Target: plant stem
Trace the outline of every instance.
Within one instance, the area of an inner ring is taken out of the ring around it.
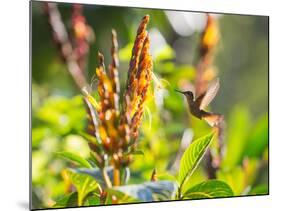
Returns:
[[[113,182],[114,186],[119,186],[120,184],[120,172],[119,167],[118,169],[115,165],[114,167],[113,172]]]
[[[102,174],[107,187],[110,188],[112,187],[112,184],[108,175],[104,167],[102,169],[101,167]]]
[[[213,157],[209,148],[206,154],[206,169],[208,177],[208,179],[215,179],[216,177],[216,173],[217,169],[213,166]]]
[[[107,192],[103,191],[100,193],[100,205],[105,205],[106,204]]]
[[[78,203],[77,201],[78,205],[78,206],[82,206],[83,204],[83,197],[81,197],[81,194],[78,194]]]
[[[180,184],[180,186],[178,188],[178,192],[176,198],[180,200],[182,199],[182,193],[181,192],[182,184]]]
[[[60,53],[64,60],[68,70],[78,88],[81,89],[86,86],[89,86],[81,68],[80,67],[76,59],[75,60],[74,50],[69,38],[69,36],[65,26],[61,18],[61,15],[55,3],[44,3],[45,7],[44,8],[47,15],[48,16],[49,24],[52,30],[52,34],[55,41],[58,44]]]

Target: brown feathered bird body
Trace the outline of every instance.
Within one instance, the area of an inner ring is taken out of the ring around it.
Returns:
[[[219,89],[219,81],[217,78],[217,80],[213,82],[210,86],[207,91],[195,98],[195,97],[192,91],[181,91],[175,90],[185,95],[186,98],[189,106],[189,109],[192,115],[200,119],[202,119],[206,121],[211,127],[218,126],[219,123],[223,120],[223,116],[219,114],[210,112],[208,112],[204,110],[214,98],[216,95]]]

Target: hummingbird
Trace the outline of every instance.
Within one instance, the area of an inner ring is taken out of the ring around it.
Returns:
[[[220,87],[219,80],[218,78],[217,80],[213,81],[205,92],[195,98],[194,93],[191,91],[184,91],[174,90],[182,94],[184,94],[187,100],[191,114],[196,117],[204,120],[212,127],[220,126],[219,125],[219,123],[223,120],[223,116],[220,114],[205,111],[205,109],[215,97]]]

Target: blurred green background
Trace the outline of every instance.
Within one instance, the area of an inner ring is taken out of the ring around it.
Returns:
[[[189,116],[185,99],[174,91],[184,81],[192,81],[194,77],[200,34],[205,25],[206,17],[204,13],[183,12],[87,5],[83,8],[88,23],[93,29],[96,37],[95,42],[91,45],[86,72],[88,81],[90,81],[97,65],[97,55],[98,51],[104,52],[106,65],[110,62],[110,50],[111,28],[116,29],[118,35],[120,63],[119,73],[123,87],[126,79],[132,45],[135,38],[136,30],[141,19],[146,14],[150,15],[149,31],[151,39],[151,51],[154,61],[154,72],[158,77],[167,81],[165,89],[158,89],[152,86],[154,90],[154,97],[149,98],[139,141],[139,146],[144,152],[145,156],[136,156],[131,168],[132,174],[131,183],[137,183],[149,179],[154,166],[159,173],[159,178],[167,178],[167,172],[174,175],[178,167],[175,163],[178,151],[181,145],[185,146],[194,138],[200,137],[211,130],[206,123]],[[217,177],[228,182],[233,189],[236,195],[267,193],[268,189],[268,17],[257,16],[225,15],[217,15],[220,27],[221,39],[217,48],[217,53],[214,64],[217,68],[221,86],[218,94],[211,105],[213,111],[223,114],[226,120],[226,131],[225,140],[226,148],[221,170],[218,173]],[[56,156],[54,152],[65,151],[72,151],[86,158],[89,154],[87,143],[78,133],[84,130],[86,122],[86,114],[80,91],[75,85],[64,64],[60,59],[49,28],[47,18],[42,11],[42,2],[32,2],[32,183],[33,204],[37,207],[48,207],[53,205],[55,200],[65,193],[66,186],[61,175],[61,171],[70,164]],[[66,26],[70,28],[71,4],[59,4],[59,8]],[[207,179],[203,163],[190,179],[190,185]]]

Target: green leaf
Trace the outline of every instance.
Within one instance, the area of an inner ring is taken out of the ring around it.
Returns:
[[[222,162],[222,168],[225,168],[230,169],[241,162],[247,141],[247,135],[248,137],[250,127],[249,127],[251,122],[249,110],[243,106],[236,106],[231,113],[229,118],[228,125],[229,130],[227,132],[226,141],[226,152]]]
[[[90,156],[88,160],[89,162],[92,166],[93,167],[95,168],[100,166],[100,164],[95,155],[91,150],[90,152]]]
[[[123,192],[120,190],[118,190],[114,188],[109,188],[111,189],[107,189],[107,190],[109,197],[106,198],[109,199],[110,199],[112,195],[113,197],[113,195],[117,197],[118,201],[119,204],[128,203],[135,203],[142,202],[138,199],[128,195],[124,192]],[[108,199],[106,204],[111,204],[111,203]]]
[[[214,133],[211,133],[207,135],[196,140],[192,143],[190,145],[184,153],[181,159],[178,180],[181,188],[182,186],[185,182],[192,174],[201,160],[204,154],[208,148],[210,144],[213,139]]]
[[[134,150],[136,151],[129,151],[123,154],[126,155],[139,155],[144,156],[145,155],[143,151],[139,150]]]
[[[184,193],[184,198],[187,199],[194,199],[211,198],[224,197],[228,197],[233,196],[233,192],[229,185],[226,183],[222,181],[218,180],[211,180],[204,182],[200,183],[189,189]]]
[[[259,167],[260,163],[260,160],[255,158],[245,158],[243,161],[243,168],[244,178],[245,189],[247,186],[251,186],[256,183],[257,178],[261,176],[258,171],[259,171],[263,170]]]
[[[260,185],[259,185],[255,187],[250,190],[249,195],[260,195],[269,194],[268,188],[268,184],[262,184]]]
[[[235,196],[238,196],[242,194],[246,187],[245,186],[245,174],[243,170],[240,166],[237,166],[237,167],[227,170],[219,170],[217,173],[217,178],[222,181],[226,182],[232,189],[234,193]]]
[[[121,198],[128,197],[132,200],[143,202],[159,201],[164,200],[170,200],[174,198],[176,192],[177,186],[177,184],[171,181],[157,181],[153,182],[146,182],[141,184],[133,185],[121,186],[108,189],[108,192],[112,194],[116,194],[117,198]]]
[[[37,128],[32,128],[32,146],[33,148],[38,147],[42,140],[48,135],[49,129],[46,127],[35,127]]]
[[[77,204],[78,206],[82,206],[85,198],[89,193],[95,190],[98,186],[97,182],[90,176],[84,174],[80,174],[75,172],[72,170],[68,169],[66,172],[71,182],[75,187],[78,193],[78,197]]]
[[[82,136],[84,138],[91,143],[93,143],[99,146],[100,146],[99,142],[97,141],[96,137],[93,136],[87,133],[83,132],[79,132],[78,134]]]
[[[245,148],[244,155],[252,158],[254,157],[259,158],[261,157],[265,149],[267,148],[268,144],[268,112],[258,119],[258,120],[254,127],[251,131],[250,136],[247,141],[247,144]]]
[[[131,152],[132,155],[140,155],[144,156],[144,152],[140,150],[135,151]]]
[[[90,168],[92,168],[92,165],[85,159],[78,155],[71,152],[58,152],[57,154],[62,157],[73,162],[77,164],[81,167]]]
[[[80,131],[84,128],[83,124],[77,124],[81,119],[85,117],[85,110],[82,99],[81,95],[72,98],[70,98],[59,96],[53,96],[46,98],[41,106],[35,111],[34,116],[37,119],[43,122],[46,127],[50,129],[53,133],[61,135],[66,135],[74,131]]]
[[[57,200],[56,199],[56,204],[52,207],[55,208],[75,207],[77,206],[77,202],[78,194],[77,192],[72,192],[74,193],[71,193],[67,195],[65,195]]]
[[[98,193],[93,193],[95,194],[92,194],[86,197],[84,204],[84,206],[100,205],[100,195],[96,194]]]
[[[159,181],[163,180],[167,180],[172,181],[177,183],[177,180],[175,176],[167,172],[165,172],[163,173],[158,174],[157,172],[157,180],[161,180]]]

